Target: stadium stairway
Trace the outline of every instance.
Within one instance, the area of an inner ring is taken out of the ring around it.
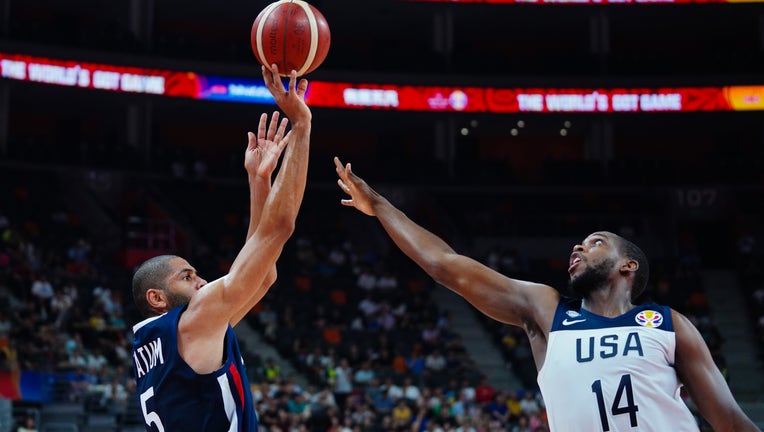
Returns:
[[[94,244],[98,244],[101,253],[113,254],[122,242],[119,226],[121,222],[116,217],[114,209],[116,205],[114,189],[116,180],[113,175],[101,173],[96,171],[76,170],[61,171],[58,176],[61,189],[66,198],[67,206],[81,218],[82,226],[86,226]]]
[[[14,422],[12,412],[12,404],[10,400],[6,399],[0,398],[0,432],[10,432]]]
[[[43,431],[79,431],[81,426],[85,425],[88,417],[83,403],[73,402],[56,402],[43,405],[41,414],[40,425]]]
[[[495,389],[509,391],[522,389],[523,385],[505,361],[499,348],[493,343],[491,335],[487,333],[475,314],[474,307],[460,296],[442,286],[437,286],[432,292],[432,298],[441,310],[448,310],[450,314],[451,328],[459,334],[466,349],[478,369],[484,374]]]
[[[730,270],[705,270],[702,275],[707,297],[718,329],[723,339],[723,350],[729,372],[731,388],[741,406],[752,419],[760,425],[764,424],[764,369],[757,357],[757,352],[755,344],[756,338],[751,327],[752,319],[748,315],[748,309],[744,303],[748,300],[743,298],[742,291],[738,286],[734,271]]]
[[[294,368],[291,362],[283,358],[275,348],[261,337],[260,333],[255,330],[245,319],[240,321],[235,328],[236,333],[243,350],[247,352],[250,356],[256,356],[263,360],[271,358],[281,367],[282,377],[286,378],[292,376],[296,377],[296,381],[303,389],[308,385],[308,379]],[[252,386],[259,383],[251,382]]]

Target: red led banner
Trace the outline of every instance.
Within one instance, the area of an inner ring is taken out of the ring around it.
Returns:
[[[482,112],[507,113],[533,112],[540,113],[567,112],[592,113],[643,112],[678,112],[756,110],[764,110],[764,86],[693,87],[675,88],[585,89],[503,89],[497,88],[402,86],[385,85],[313,82],[309,88],[308,101],[312,106],[340,108],[366,108],[417,111]]]
[[[25,55],[0,53],[0,76],[11,79],[64,86],[122,92],[196,98],[200,92],[199,76],[191,72],[178,72],[132,67],[128,67],[35,57]]]
[[[529,113],[608,113],[729,111],[764,110],[764,85],[711,87],[577,89],[446,87],[381,84],[356,84],[336,82],[311,81],[305,97],[310,106],[351,109],[377,109],[407,111],[452,112]],[[273,104],[273,99],[260,79],[207,76],[195,73],[109,65],[0,53],[0,78],[88,89],[246,103]]]
[[[598,5],[607,4],[678,4],[701,3],[755,3],[764,1],[764,0],[405,0],[411,2],[449,3],[482,3],[505,4],[584,4]]]

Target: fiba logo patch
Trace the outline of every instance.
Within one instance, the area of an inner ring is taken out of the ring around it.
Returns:
[[[654,328],[659,327],[663,322],[663,318],[662,314],[656,311],[650,310],[646,310],[640,312],[636,315],[635,320],[639,325],[647,327]]]
[[[574,318],[581,316],[582,315],[578,312],[573,310],[569,310],[565,312],[569,317]]]

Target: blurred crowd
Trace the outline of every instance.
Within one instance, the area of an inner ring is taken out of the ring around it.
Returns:
[[[351,242],[344,226],[335,220],[319,222],[305,222],[283,253],[278,283],[248,317],[248,321],[302,377],[284,373],[285,364],[274,358],[251,355],[246,359],[262,427],[268,431],[548,431],[543,400],[535,384],[535,368],[524,331],[478,316],[487,333],[500,348],[506,362],[522,383],[522,388],[498,388],[477,368],[449,314],[432,300],[431,292],[440,288],[394,248],[377,250]],[[82,403],[90,410],[111,413],[123,420],[138,415],[132,374],[130,325],[132,300],[128,294],[129,271],[105,261],[78,215],[50,197],[55,195],[53,180],[39,173],[33,180],[4,177],[0,211],[0,336],[2,342],[0,372],[31,371],[50,373],[52,398],[56,401]],[[688,246],[678,258],[655,261],[649,299],[668,304],[686,314],[701,332],[722,372],[727,374],[721,339],[708,303],[700,272],[703,262],[696,249]],[[764,292],[754,256],[755,239],[740,237],[740,284],[752,297],[751,308],[758,313],[759,338],[764,334]],[[480,260],[511,277],[534,279],[538,267],[550,272],[555,262],[529,264],[530,260],[514,248],[489,250]],[[205,263],[211,273],[224,270],[226,242],[213,249],[222,259]],[[233,230],[247,219],[234,217]]]

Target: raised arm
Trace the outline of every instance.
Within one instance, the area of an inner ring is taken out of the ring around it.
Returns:
[[[676,338],[676,350],[675,367],[682,382],[704,418],[708,421],[716,432],[732,431],[741,432],[756,432],[760,430],[745,414],[735,400],[727,383],[713,360],[705,342],[696,328],[684,315],[672,310],[672,317]]]
[[[204,286],[191,300],[179,323],[179,347],[184,358],[197,372],[209,372],[219,367],[225,331],[232,320],[240,314],[242,306],[251,302],[265,282],[286,242],[293,232],[295,222],[302,200],[306,183],[312,113],[303,100],[308,83],[304,79],[297,83],[296,72],[292,72],[289,82],[289,87],[286,92],[274,64],[271,70],[263,68],[264,79],[279,107],[292,122],[292,129],[286,138],[288,142],[280,168],[265,201],[259,222],[256,228],[235,259],[227,275]]]
[[[264,205],[272,186],[272,175],[281,154],[287,142],[285,135],[288,120],[284,117],[279,124],[279,111],[274,111],[268,123],[266,114],[262,114],[256,135],[251,132],[248,133],[248,143],[245,155],[245,168],[248,174],[248,180],[250,195],[250,217],[246,240],[252,237],[259,223]],[[230,324],[234,327],[267,292],[277,278],[277,271],[275,263],[261,285],[254,293],[250,301],[244,304],[231,319]]]
[[[351,197],[342,201],[342,205],[351,206],[370,216],[376,216],[385,230],[398,247],[436,281],[460,295],[486,315],[498,321],[517,326],[536,325],[546,334],[550,330],[552,320],[559,296],[556,290],[545,285],[512,279],[471,258],[457,253],[439,237],[419,226],[352,172],[350,164],[344,165],[336,157],[334,161],[340,188]]]

